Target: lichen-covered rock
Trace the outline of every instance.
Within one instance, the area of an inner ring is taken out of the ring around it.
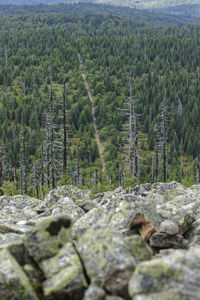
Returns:
[[[178,225],[174,222],[170,220],[166,220],[164,221],[160,224],[159,231],[163,233],[166,233],[170,235],[175,235],[179,233],[179,229]]]
[[[27,277],[17,262],[7,250],[1,250],[0,253],[0,299],[5,300],[38,300],[37,296],[32,288],[30,283]]]
[[[23,234],[24,232],[24,230],[18,226],[11,224],[7,224],[3,223],[5,224],[0,224],[0,234],[10,233]]]
[[[23,243],[23,241],[18,239],[19,240],[11,242],[1,245],[0,246],[0,252],[3,249],[7,249],[11,255],[15,258],[18,263],[22,266],[28,262],[28,258],[27,251]]]
[[[8,206],[14,206],[19,209],[23,209],[28,206],[32,208],[33,209],[41,205],[42,201],[38,199],[31,197],[27,195],[17,195],[15,196],[1,196],[0,199],[0,211],[3,207]]]
[[[40,219],[44,217],[52,215],[52,216],[57,215],[65,214],[69,216],[71,218],[72,222],[73,223],[77,221],[80,218],[85,215],[85,212],[77,205],[76,205],[72,199],[68,197],[63,197],[65,198],[60,199],[57,203],[46,209],[43,213],[38,215],[37,217],[32,219],[34,222],[36,219]]]
[[[97,208],[98,207],[96,203],[95,202],[95,201],[90,200],[86,200],[79,204],[79,206],[84,210],[82,211],[87,212],[94,208]]]
[[[150,240],[150,244],[152,247],[159,248],[176,248],[174,249],[183,248],[187,248],[188,244],[186,240],[185,241],[182,235],[171,235],[164,233],[155,233],[151,236]]]
[[[137,235],[132,235],[127,237],[126,236],[125,240],[129,247],[130,251],[137,261],[138,262],[142,261],[149,260],[152,258],[152,251],[151,249],[144,240],[141,236]]]
[[[79,206],[75,204],[73,200],[67,197],[65,197],[65,198],[61,200],[51,208],[52,210],[52,215],[62,214],[64,213],[68,215],[71,219],[74,222],[78,220],[80,218],[85,215],[84,211]]]
[[[145,218],[149,217],[148,221],[150,225],[150,221],[157,225],[160,224],[161,220],[159,216],[156,212],[155,208],[151,207],[147,202],[133,195],[123,195],[115,197],[110,199],[103,205],[98,208],[95,208],[91,210],[77,221],[73,226],[73,237],[84,232],[94,224],[98,223],[101,224],[106,224],[115,229],[119,231],[124,235],[128,235],[132,228],[132,224],[135,217],[139,214],[143,214]],[[157,231],[152,224],[152,229],[151,233]]]
[[[98,225],[98,224],[93,226],[84,233],[78,240],[77,245],[77,249],[85,267],[86,272],[90,279],[92,283],[95,283],[99,286],[104,288],[112,294],[121,296],[126,298],[128,297],[127,286],[130,277],[134,269],[136,264],[136,260],[131,254],[128,246],[124,240],[121,234],[116,231],[108,226]]]
[[[64,244],[71,241],[72,237],[71,236],[71,222],[70,218],[63,215],[59,216],[50,217],[45,220],[37,225],[24,236],[24,244],[30,255],[38,263],[43,260],[51,257],[57,254]]]
[[[22,236],[18,234],[14,233],[7,233],[5,234],[0,234],[0,246],[6,246],[11,243],[14,242],[18,242],[22,240]]]
[[[129,283],[129,293],[133,300],[159,300],[157,299],[163,300],[167,299],[186,300],[188,299],[193,300],[199,300],[200,282],[200,249],[196,249],[196,250],[189,252],[179,250],[175,251],[172,255],[159,259],[152,260],[148,262],[143,262],[137,266]]]
[[[111,198],[106,204],[102,206],[105,210],[106,214],[110,215],[110,222],[111,226],[119,228],[121,230],[127,229],[131,223],[135,215],[139,213],[143,214],[145,219],[152,223],[155,227],[159,226],[161,219],[160,217],[157,213],[155,207],[155,201],[149,202],[142,198],[134,195],[135,194],[122,194],[122,195]]]
[[[105,300],[123,300],[123,298],[116,296],[106,296]]]
[[[82,299],[85,290],[87,285],[86,279],[85,279],[81,262],[76,252],[74,247],[71,243],[67,243],[59,252],[56,256],[42,262],[40,266],[44,273],[47,280],[43,284],[43,289],[45,297],[53,299],[62,299],[75,300]]]
[[[74,223],[72,227],[72,234],[74,238],[76,238],[80,235],[81,235],[93,225],[96,224],[99,219],[103,216],[104,210],[101,206],[100,208],[95,208],[91,210],[86,214]]]
[[[85,293],[84,296],[83,300],[104,300],[106,296],[106,292],[101,288],[100,287],[93,283],[92,282],[88,288]]]
[[[51,191],[50,192],[45,198],[45,205],[48,207],[50,207],[55,204],[60,200],[66,197],[68,197],[72,199],[75,203],[76,204],[78,204],[90,198],[90,191],[80,189],[77,187],[73,185],[69,185],[65,186],[59,186],[55,189]]]

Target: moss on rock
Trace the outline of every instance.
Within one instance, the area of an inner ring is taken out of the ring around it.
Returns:
[[[0,299],[5,300],[36,300],[38,299],[27,277],[17,262],[11,254],[6,250],[1,250],[0,253]]]
[[[182,251],[175,251],[173,254],[163,258],[141,263],[137,266],[129,283],[129,293],[133,300],[144,299],[159,299],[163,300],[167,299],[175,299],[179,300],[188,299],[192,299],[196,300],[199,299],[200,279],[200,249],[195,250],[190,252]]]
[[[43,284],[43,288],[45,297],[49,298],[58,299],[69,299],[67,300],[76,299],[82,299],[85,290],[87,286],[86,280],[84,276],[82,265],[78,256],[72,244],[68,242],[59,252],[56,256],[47,260],[43,261],[40,265],[47,279]]]
[[[57,254],[64,244],[72,240],[71,234],[71,230],[70,226],[72,221],[67,216],[62,215],[58,216],[50,217],[45,220],[37,225],[29,232],[24,236],[24,243],[31,257],[38,263],[43,260],[51,257]]]

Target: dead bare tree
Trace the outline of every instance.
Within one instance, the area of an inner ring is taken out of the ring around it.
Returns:
[[[36,193],[36,197],[39,198],[39,181],[38,174],[37,165],[35,161],[34,162],[33,170],[34,174],[34,185]]]
[[[26,195],[28,191],[27,178],[27,163],[26,148],[25,137],[23,133],[22,138],[22,167],[23,177],[22,175],[24,186],[24,192]]]
[[[41,145],[40,157],[40,161],[41,167],[40,174],[41,190],[41,196],[43,201],[44,199],[44,150],[43,139]]]
[[[129,167],[128,167],[130,174],[134,174],[137,179],[139,178],[140,171],[139,162],[138,139],[139,133],[139,129],[138,122],[139,116],[136,111],[136,101],[138,100],[133,97],[132,86],[131,77],[129,77],[129,97],[128,97],[126,102],[125,103],[125,108],[119,110],[123,111],[122,112],[122,116],[125,117],[126,121],[124,125],[123,137],[124,147],[125,152],[126,152],[126,148],[128,144],[128,163]]]
[[[166,182],[167,178],[167,131],[168,115],[168,111],[166,100],[166,96],[164,96],[163,102],[162,102],[160,110],[161,117],[160,128],[160,141],[162,149],[162,153],[163,171],[163,182]]]
[[[46,137],[46,175],[48,189],[50,186],[50,131],[51,117],[49,112],[47,112],[46,115],[45,125]]]
[[[64,80],[63,93],[63,175],[66,171],[67,167],[67,130],[66,113],[66,80]]]

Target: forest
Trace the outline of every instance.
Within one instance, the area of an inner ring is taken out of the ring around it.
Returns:
[[[10,194],[24,193],[42,198],[52,188],[60,184],[76,184],[84,188],[97,192],[115,188],[121,184],[126,188],[138,183],[176,180],[188,186],[200,181],[200,121],[199,117],[200,107],[199,97],[200,93],[200,25],[186,24],[180,27],[173,24],[160,27],[151,25],[132,18],[124,18],[106,13],[97,13],[93,14],[69,14],[55,13],[7,15],[1,15],[0,20],[1,33],[0,38],[0,177],[1,193]],[[96,139],[91,109],[94,109],[99,137],[104,149],[105,170],[102,169],[102,163]],[[83,68],[94,102],[92,107],[80,70],[79,54],[83,63]]]

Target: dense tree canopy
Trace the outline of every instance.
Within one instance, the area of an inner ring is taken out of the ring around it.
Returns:
[[[89,187],[96,182],[96,176],[103,186],[117,186],[121,181],[121,176],[125,177],[124,185],[137,181],[144,182],[153,180],[152,167],[157,145],[158,151],[158,180],[163,180],[162,166],[162,104],[165,98],[166,106],[166,130],[167,180],[182,180],[182,164],[184,169],[184,177],[187,184],[194,183],[200,150],[200,121],[199,117],[200,107],[199,97],[200,91],[200,26],[190,25],[180,28],[173,26],[158,28],[151,27],[142,23],[104,14],[84,15],[45,14],[43,15],[29,14],[17,16],[1,16],[0,21],[1,30],[0,41],[0,124],[1,150],[3,154],[4,180],[19,181],[25,170],[21,167],[26,153],[26,163],[30,187],[36,180],[36,175],[33,171],[33,163],[37,163],[38,177],[40,173],[42,141],[53,135],[55,142],[54,148],[49,148],[50,153],[54,153],[56,183],[60,181],[62,174],[60,163],[62,156],[62,103],[63,83],[66,79],[66,94],[68,131],[67,135],[68,151],[68,170],[61,182],[70,182],[80,176],[79,184]],[[127,121],[127,115],[122,113],[129,94],[128,85],[131,76],[136,112],[138,116],[139,175],[136,181],[126,166],[126,146],[128,142],[124,137],[124,127]],[[95,138],[91,112],[92,108],[79,69],[78,52],[81,55],[87,80],[95,101],[95,114],[100,137],[105,149],[106,174],[101,174],[101,163]],[[54,132],[48,132],[47,124],[52,124]],[[47,163],[44,158],[44,168],[46,173]],[[26,144],[23,148],[23,138]]]

